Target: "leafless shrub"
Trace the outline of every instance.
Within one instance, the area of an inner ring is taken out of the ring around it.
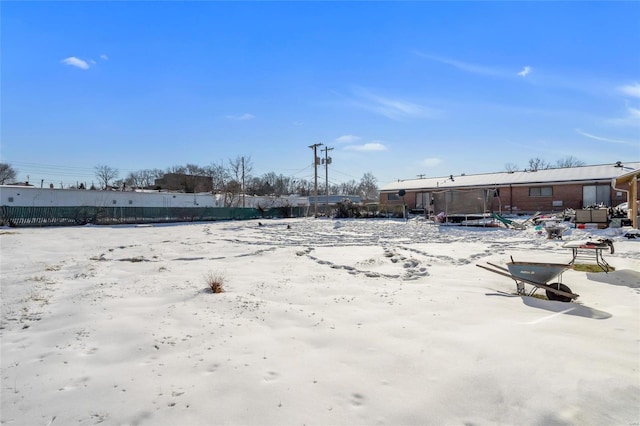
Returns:
[[[225,291],[223,285],[225,281],[225,278],[223,274],[218,272],[214,273],[215,272],[210,272],[205,275],[205,281],[208,287],[212,293],[221,293]]]

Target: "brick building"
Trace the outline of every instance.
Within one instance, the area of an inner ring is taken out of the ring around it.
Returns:
[[[615,178],[640,169],[640,162],[622,163],[539,170],[451,176],[396,181],[386,185],[380,190],[380,204],[390,207],[406,204],[408,209],[427,212],[435,214],[442,212],[446,214],[473,214],[493,212],[530,214],[539,211],[545,213],[558,212],[568,208],[579,209],[595,205],[615,206],[630,199],[626,190],[614,187]]]

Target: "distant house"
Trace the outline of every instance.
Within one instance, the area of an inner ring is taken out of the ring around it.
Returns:
[[[309,204],[315,209],[316,205],[318,210],[322,214],[328,214],[340,204],[348,203],[360,205],[361,203],[361,197],[354,195],[329,195],[328,197],[325,195],[318,195],[317,200],[315,196],[308,196]]]
[[[27,181],[23,182],[16,182],[8,183],[5,185],[10,186],[21,186],[30,187],[35,187]]]
[[[345,202],[343,201],[348,200],[353,203],[357,204],[361,203],[361,197],[354,195],[329,195],[328,197],[325,195],[318,195],[317,201],[319,205],[326,205],[328,200],[329,206],[334,206],[338,203]],[[308,197],[310,205],[314,205],[315,201],[315,197],[313,195]]]
[[[397,181],[386,185],[380,190],[380,204],[390,206],[405,205],[410,209],[436,214],[470,214],[490,212],[517,213],[530,214],[539,211],[544,213],[561,211],[568,208],[579,209],[595,205],[615,206],[628,200],[627,191],[613,187],[615,178],[640,169],[640,162],[622,163],[550,169],[530,171],[505,172],[469,175],[453,175],[438,177]]]
[[[201,176],[176,173],[167,173],[162,178],[156,179],[154,181],[156,189],[172,191],[179,191],[188,193],[211,192],[213,188],[212,178],[208,176]]]

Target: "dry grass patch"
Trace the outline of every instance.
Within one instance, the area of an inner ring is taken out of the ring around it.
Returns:
[[[224,286],[225,280],[224,274],[217,272],[210,272],[205,275],[205,282],[212,293],[221,293],[225,291]]]
[[[584,272],[590,272],[594,273],[605,272],[599,265],[591,264],[574,264],[573,267],[574,270]],[[616,270],[613,266],[609,266],[609,272],[614,271]]]

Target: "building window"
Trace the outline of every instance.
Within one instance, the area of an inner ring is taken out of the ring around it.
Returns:
[[[116,200],[112,200],[112,204],[116,205],[115,204],[118,202]]]
[[[431,203],[431,193],[429,192],[423,192],[421,193],[417,193],[416,196],[416,208],[419,209],[427,209]]]
[[[609,185],[584,185],[583,188],[583,207],[588,207],[602,204],[607,206],[611,206],[611,189]]]
[[[396,193],[389,193],[388,196],[387,200],[390,201],[398,201],[399,199],[399,195]]]
[[[8,197],[8,202],[14,202],[14,198],[12,197]]]
[[[529,188],[529,196],[534,197],[548,197],[553,195],[553,192],[552,187],[533,187]]]
[[[131,200],[129,200],[128,204],[131,205],[133,204],[133,201]]]

